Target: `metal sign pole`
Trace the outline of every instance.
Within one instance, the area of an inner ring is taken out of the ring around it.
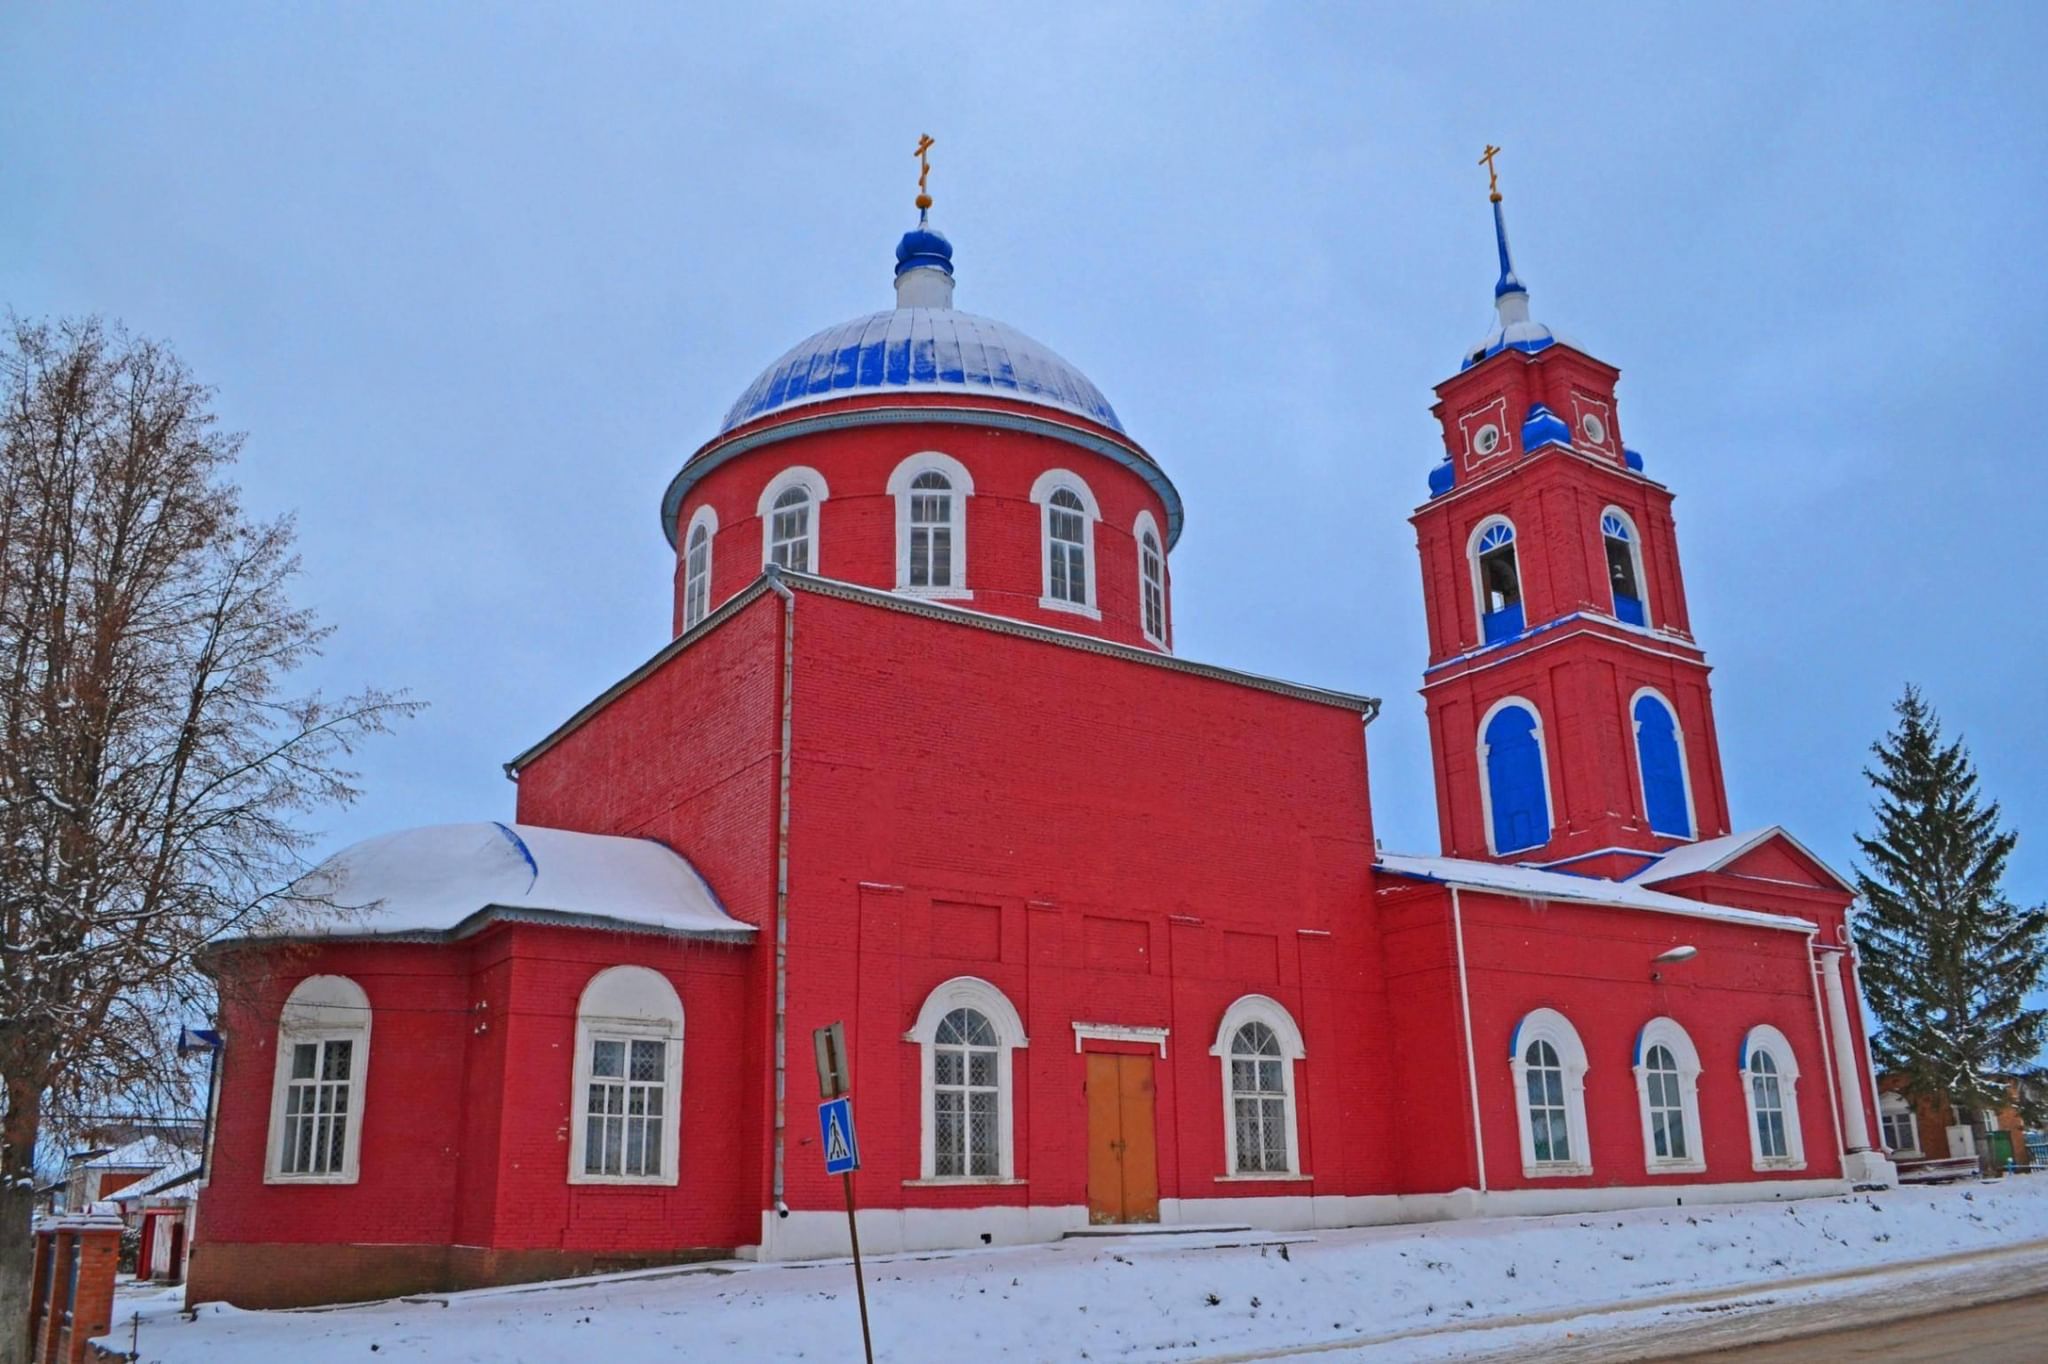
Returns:
[[[842,1175],[849,1225],[849,1229],[866,1364],[873,1364],[874,1359],[858,1236],[852,1173]]]
[[[853,1172],[859,1168],[859,1148],[853,1119],[843,1022],[837,1022],[813,1031],[821,1098],[820,1113],[821,1142],[826,1174],[842,1176],[866,1364],[875,1364],[857,1228]]]

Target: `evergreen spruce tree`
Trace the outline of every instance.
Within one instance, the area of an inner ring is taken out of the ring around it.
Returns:
[[[1873,747],[1877,762],[1864,772],[1877,790],[1875,836],[1857,839],[1865,864],[1857,874],[1863,910],[1856,923],[1863,985],[1881,1028],[1873,1044],[1881,1066],[1905,1074],[1910,1095],[1945,1098],[1960,1117],[2014,1101],[2004,1077],[2037,1073],[2037,1058],[2048,1038],[2048,1009],[2028,1008],[2025,997],[2048,973],[2048,906],[2022,910],[2005,897],[2000,884],[2017,834],[2001,827],[1998,802],[1981,800],[1975,768],[1962,741],[1943,742],[1938,716],[1910,685],[1895,707],[1897,725]],[[2021,1103],[2030,1123],[2043,1117],[2030,1101]]]

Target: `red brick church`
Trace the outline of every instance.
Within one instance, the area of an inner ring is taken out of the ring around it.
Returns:
[[[1704,654],[1691,631],[1668,490],[1623,441],[1614,368],[1533,320],[1494,195],[1497,323],[1435,391],[1445,453],[1414,516],[1431,648],[1423,679],[1443,847],[1429,857],[1379,851],[1368,797],[1366,739],[1377,700],[1213,667],[1175,653],[1172,554],[1184,526],[1180,493],[1091,381],[1047,347],[1000,322],[955,309],[953,247],[923,217],[896,249],[895,307],[819,331],[764,370],[667,486],[660,521],[675,551],[674,638],[507,765],[518,786],[514,821],[406,830],[348,849],[320,873],[340,913],[291,938],[231,943],[209,959],[224,988],[218,1117],[189,1293],[255,1307],[337,1300],[730,1255],[795,1258],[845,1253],[844,1205],[819,1156],[811,1029],[845,1020],[861,1146],[861,1241],[875,1251],[1031,1242],[1100,1222],[1237,1223],[1284,1229],[1830,1193],[1892,1177],[1880,1140],[1842,878],[1777,826],[1732,831]]]

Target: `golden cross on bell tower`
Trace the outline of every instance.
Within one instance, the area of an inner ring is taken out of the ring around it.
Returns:
[[[935,141],[929,134],[923,134],[920,139],[914,153],[920,161],[920,175],[918,181],[919,192],[915,202],[920,211],[928,210],[932,205],[932,199],[927,190],[927,180],[930,168],[928,154]]]
[[[1486,166],[1489,174],[1489,196],[1491,202],[1500,203],[1502,197],[1498,189],[1497,172],[1493,161],[1502,149],[1497,146],[1488,143],[1478,163]]]

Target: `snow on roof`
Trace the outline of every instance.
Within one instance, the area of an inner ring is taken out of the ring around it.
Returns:
[[[196,1178],[200,1167],[200,1159],[195,1155],[187,1155],[180,1160],[145,1178],[110,1195],[110,1201],[118,1203],[138,1200],[161,1193]]]
[[[764,415],[800,405],[863,393],[885,392],[986,393],[1036,403],[1088,418],[1122,434],[1123,428],[1107,399],[1084,374],[1049,348],[1002,322],[949,308],[901,307],[864,316],[822,330],[802,341],[769,366],[732,405],[720,426],[721,433]]]
[[[1628,878],[1633,884],[1650,885],[1689,875],[1720,870],[1754,848],[1774,838],[1784,839],[1819,867],[1842,889],[1853,894],[1856,889],[1818,857],[1780,826],[1773,825],[1746,832],[1727,835],[1673,848],[1655,862]]]
[[[120,1146],[93,1154],[81,1162],[83,1169],[157,1169],[175,1164],[187,1158],[187,1149],[165,1136],[152,1134],[137,1139]]]
[[[322,908],[294,930],[295,935],[343,937],[460,935],[487,911],[603,926],[637,926],[680,935],[744,939],[754,928],[729,917],[708,884],[683,857],[654,840],[585,833],[533,825],[480,822],[410,828],[354,844],[322,864],[302,885],[302,895]]]
[[[1381,854],[1376,860],[1376,868],[1394,875],[1531,899],[1594,904],[1800,932],[1816,932],[1817,924],[1799,918],[1716,905],[1643,888],[1634,884],[1515,865],[1452,858]]]

